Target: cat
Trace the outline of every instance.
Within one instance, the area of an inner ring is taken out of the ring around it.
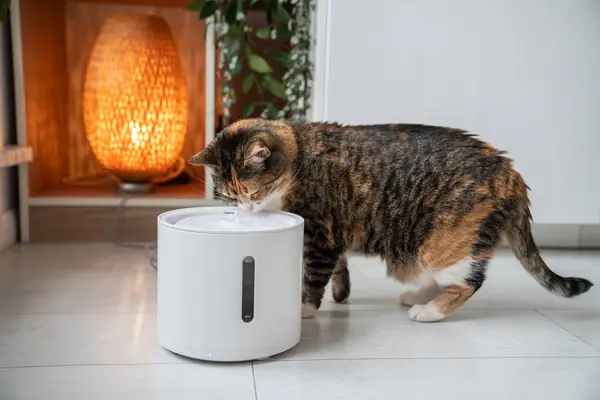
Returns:
[[[349,297],[351,288],[346,252],[351,251],[380,256],[386,265],[388,276],[417,287],[400,295],[400,302],[409,307],[409,319],[422,322],[437,322],[458,310],[483,284],[488,264],[501,240],[505,237],[524,268],[548,291],[568,298],[584,293],[594,285],[588,280],[574,277],[564,278],[550,270],[541,257],[531,233],[531,216],[526,184],[505,154],[465,131],[450,128],[410,124],[348,126],[334,123],[288,122],[248,119],[229,125],[202,151],[189,159],[191,164],[207,166],[213,175],[215,196],[256,212],[271,198],[280,197],[282,209],[305,218],[302,317],[312,317],[320,307],[326,285],[331,280],[334,301],[343,302]]]

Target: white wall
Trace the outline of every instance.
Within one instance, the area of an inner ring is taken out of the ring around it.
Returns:
[[[0,24],[0,147],[16,143],[14,119],[13,104],[11,60],[9,53],[9,44],[10,38],[8,28],[5,24]],[[17,192],[16,171],[16,167],[8,169],[6,168],[0,168],[0,251],[7,247],[16,241],[16,196]]]
[[[325,87],[319,118],[347,123],[409,122],[460,127],[476,132],[496,146],[509,151],[532,190],[533,214],[538,223],[600,224],[600,185],[596,177],[600,171],[600,9],[599,0],[370,0],[320,0],[319,10],[328,9],[327,28],[316,40],[325,41],[326,56],[318,61]]]

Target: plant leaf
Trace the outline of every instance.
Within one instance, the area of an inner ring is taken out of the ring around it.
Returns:
[[[0,0],[0,23],[2,22],[9,17],[9,15],[11,4],[11,0]]]
[[[210,17],[214,14],[217,9],[217,4],[216,2],[211,0],[207,0],[202,9],[200,13],[200,17],[201,19],[205,19]]]
[[[237,76],[241,72],[243,64],[243,63],[239,58],[233,70],[231,70],[231,73],[233,77]]]
[[[202,10],[204,6],[206,0],[192,0],[186,5],[185,9],[190,11],[194,11],[198,12]]]
[[[225,38],[225,41],[226,45],[229,50],[229,54],[230,56],[238,54],[241,48],[241,40],[237,36],[230,33],[229,32]]]
[[[278,80],[274,78],[270,75],[264,75],[262,79],[263,86],[270,92],[275,96],[283,100],[287,100],[287,96],[285,92],[285,86]]]
[[[239,25],[236,23],[229,26],[229,32],[227,32],[231,35],[235,35],[238,36],[240,33],[240,25]]]
[[[236,19],[240,20],[243,19],[242,15],[243,16],[245,16],[243,1],[244,0],[238,0],[237,2]],[[238,19],[239,16],[241,19]]]
[[[270,28],[268,27],[264,27],[257,30],[256,31],[256,36],[259,38],[264,40],[268,40],[270,36]]]
[[[254,103],[249,103],[244,109],[242,113],[242,118],[248,118],[253,112],[255,108],[256,104]]]
[[[249,92],[253,85],[254,81],[254,75],[251,73],[247,75],[246,76],[243,81],[242,88],[243,93],[246,94]]]
[[[250,42],[246,42],[244,48],[244,50],[246,58],[249,58],[252,53],[252,49],[249,43]]]
[[[251,0],[250,5],[253,5],[257,3],[259,1],[257,0]]]
[[[237,11],[237,7],[235,2],[231,2],[228,6],[224,13],[225,19],[227,23],[231,26],[233,26],[237,25],[237,21],[236,17]]]
[[[268,109],[268,111],[269,119],[273,119],[273,120],[277,118],[277,115],[279,110],[273,104],[269,104]]]
[[[273,24],[273,20],[272,11],[270,8],[267,8],[266,13],[267,21],[268,25],[272,25]],[[269,3],[268,5],[267,3],[267,7],[270,7]]]
[[[277,28],[277,36],[280,37],[285,40],[289,40],[291,38],[292,34],[290,30],[286,27],[281,27]]]
[[[281,6],[280,5],[277,9],[277,18],[287,23],[291,18],[290,14]]]
[[[275,60],[282,66],[284,67],[288,67],[289,65],[289,54],[281,51],[277,52],[274,55]]]
[[[249,68],[258,73],[271,73],[272,70],[267,61],[262,57],[255,54],[247,54]]]

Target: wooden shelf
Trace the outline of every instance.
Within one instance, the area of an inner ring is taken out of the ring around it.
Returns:
[[[27,146],[7,146],[3,147],[0,147],[0,168],[6,168],[22,164],[31,162],[32,158],[32,151],[31,147]]]
[[[169,7],[183,9],[189,4],[189,0],[67,0],[68,2],[75,3],[97,3],[103,5],[122,5],[145,6],[150,6]]]
[[[176,208],[221,205],[220,201],[205,198],[203,185],[199,183],[157,186],[154,192],[146,194],[133,194],[123,203],[123,197],[117,190],[115,185],[93,186],[86,187],[65,185],[39,193],[29,198],[30,238],[34,241],[109,241],[113,240],[143,242],[156,241],[156,218],[160,213]],[[118,218],[116,230],[112,231]],[[120,205],[123,209],[119,210]]]
[[[32,146],[25,151],[19,150],[15,160],[15,149],[0,149],[0,167],[30,160],[32,152],[33,160],[19,170],[20,196],[20,233],[22,241],[39,240],[108,240],[107,232],[111,229],[117,211],[121,205],[123,222],[119,229],[121,240],[150,240],[156,237],[156,216],[161,212],[175,208],[216,205],[221,203],[205,197],[202,184],[159,186],[154,193],[130,196],[125,202],[114,186],[88,187],[62,185],[66,177],[97,176],[104,171],[93,154],[86,137],[82,109],[85,73],[90,55],[103,22],[108,15],[118,12],[130,12],[154,15],[162,18],[169,24],[186,79],[189,113],[186,138],[180,155],[185,159],[203,149],[214,133],[214,44],[211,39],[213,30],[194,13],[183,9],[189,0],[20,0],[12,3],[11,12],[18,137],[18,144]]]
[[[119,206],[123,201],[123,197],[114,185],[92,186],[85,187],[64,185],[55,189],[46,191],[30,197],[29,206]],[[218,200],[206,199],[203,185],[199,183],[171,185],[158,185],[153,192],[145,194],[133,194],[122,204],[126,207],[186,207],[215,205],[222,204]]]

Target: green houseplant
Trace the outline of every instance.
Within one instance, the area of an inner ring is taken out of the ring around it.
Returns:
[[[303,120],[309,108],[309,102],[312,83],[312,64],[310,58],[311,36],[311,12],[314,6],[314,0],[191,0],[186,9],[199,13],[199,19],[214,19],[217,46],[219,51],[219,70],[221,74],[221,91],[225,124],[231,117],[231,107],[236,101],[236,95],[233,86],[233,79],[241,74],[245,63],[248,71],[243,78],[242,89],[244,95],[254,89],[258,92],[260,100],[251,102],[245,106],[242,117],[257,115],[265,118]],[[266,13],[268,25],[257,29],[248,24],[248,12],[253,9],[260,9]],[[11,0],[0,0],[0,22],[7,18]],[[276,51],[265,50],[261,43],[269,41],[282,40],[284,44]],[[273,73],[275,63],[286,71],[280,81]]]
[[[311,32],[310,19],[314,0],[192,0],[186,8],[199,14],[200,19],[213,18],[219,57],[218,63],[221,80],[220,92],[222,97],[224,117],[224,122],[228,123],[231,117],[231,107],[236,101],[236,95],[232,81],[243,72],[242,90],[245,95],[252,90],[258,91],[259,100],[246,104],[242,114],[242,118],[259,115],[264,118],[301,120],[305,119],[308,108],[312,79],[312,66],[309,55],[311,43]],[[267,26],[256,28],[248,23],[248,13],[252,10],[260,10],[266,13]],[[264,45],[264,41],[276,41],[281,44],[274,50]],[[276,65],[285,71],[281,80],[273,73]]]
[[[8,17],[9,7],[10,9],[11,0],[0,0],[0,22],[2,22]]]

